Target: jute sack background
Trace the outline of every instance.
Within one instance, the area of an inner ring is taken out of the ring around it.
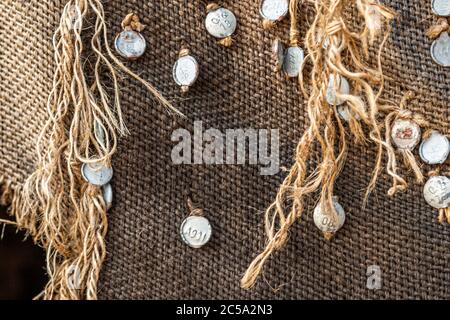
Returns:
[[[450,228],[436,223],[436,212],[424,203],[419,185],[392,199],[386,195],[390,180],[382,176],[367,208],[361,209],[363,195],[373,166],[374,150],[355,145],[351,146],[346,166],[336,186],[337,195],[348,214],[345,226],[330,243],[325,241],[312,222],[313,198],[300,222],[296,224],[284,249],[274,255],[265,267],[262,278],[251,291],[240,289],[239,280],[251,260],[264,244],[263,211],[271,202],[284,175],[260,176],[258,166],[209,165],[177,166],[171,163],[171,133],[178,128],[192,128],[193,120],[202,120],[204,128],[271,128],[280,130],[280,162],[283,167],[290,167],[296,144],[306,124],[304,101],[294,83],[273,74],[270,53],[271,42],[277,35],[287,40],[288,22],[281,23],[275,31],[262,31],[256,1],[222,2],[238,16],[239,24],[233,48],[221,48],[204,30],[205,5],[199,1],[164,1],[152,2],[113,0],[104,3],[111,40],[119,30],[122,18],[131,11],[138,13],[147,28],[143,33],[149,43],[145,57],[128,65],[154,83],[173,104],[189,118],[185,121],[168,116],[141,85],[124,78],[122,96],[126,124],[132,134],[120,140],[118,154],[113,158],[115,201],[114,207],[109,213],[108,254],[99,286],[99,298],[199,298],[291,298],[450,298]],[[51,37],[66,1],[17,1],[1,0],[0,15],[3,22],[0,32],[0,172],[3,204],[10,202],[10,193],[3,190],[19,189],[37,162],[34,149],[35,140],[46,119],[44,108],[53,76]],[[430,42],[424,32],[433,21],[429,1],[384,1],[400,14],[383,57],[385,73],[389,79],[384,97],[398,101],[408,89],[416,94],[408,107],[413,111],[422,113],[434,127],[448,134],[450,130],[448,110],[450,81],[448,71],[435,65],[429,55]],[[186,202],[188,195],[204,210],[213,227],[214,233],[210,243],[199,251],[184,246],[179,236],[179,225],[187,213]],[[199,80],[187,96],[181,96],[171,77],[172,64],[184,43],[198,59],[201,69]],[[382,289],[374,291],[366,288],[366,272],[369,265],[379,265],[382,272]],[[301,9],[299,20],[304,33],[312,13]]]

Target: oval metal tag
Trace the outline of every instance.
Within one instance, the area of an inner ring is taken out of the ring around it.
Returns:
[[[408,120],[399,119],[394,122],[392,128],[391,137],[395,145],[400,149],[407,149],[411,150],[415,148],[415,146],[419,143],[420,139],[421,133],[420,127],[414,121]]]
[[[223,8],[219,8],[209,12],[206,17],[205,24],[207,31],[213,36],[217,38],[225,38],[232,35],[236,31],[237,21],[235,15],[230,10]]]
[[[263,0],[261,1],[260,12],[261,16],[265,19],[272,21],[278,21],[280,20],[287,15],[289,6],[289,4],[288,0]]]
[[[145,53],[146,47],[146,42],[143,36],[138,32],[131,30],[124,30],[116,37],[115,44],[116,49],[119,54],[123,57],[132,60],[134,60],[140,57]]]
[[[180,86],[190,86],[194,84],[197,78],[199,73],[199,69],[198,64],[196,60],[193,56],[188,55],[179,58],[176,62],[173,68],[173,77],[176,83]]]
[[[445,67],[450,67],[450,37],[448,33],[449,32],[443,32],[438,39],[434,40],[431,47],[431,55],[434,61],[438,64]]]
[[[450,1],[448,0],[432,0],[432,9],[435,14],[441,16],[445,17],[450,16]]]
[[[180,228],[180,233],[183,241],[188,245],[193,248],[199,248],[205,245],[210,239],[212,233],[212,229],[210,224],[208,220],[204,217],[200,216],[188,216],[183,222]]]
[[[289,47],[286,51],[286,53],[284,57],[283,68],[284,71],[288,77],[298,77],[298,74],[299,75],[304,58],[304,52],[302,48],[298,47]]]
[[[450,143],[447,137],[443,135],[438,132],[433,132],[427,139],[423,140],[421,144],[419,149],[419,153],[421,158],[425,163],[432,164],[441,164],[445,162],[449,154],[450,150]]]
[[[447,208],[450,204],[450,179],[444,176],[434,176],[429,179],[426,183],[424,187],[423,194],[426,201],[429,205],[435,208],[440,209]]]

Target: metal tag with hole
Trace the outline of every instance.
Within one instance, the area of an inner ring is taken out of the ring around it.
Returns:
[[[288,0],[262,0],[261,2],[260,9],[260,13],[263,18],[272,21],[278,21],[282,19],[287,15],[289,7],[289,3]]]
[[[176,62],[173,68],[173,77],[175,82],[180,86],[190,86],[194,84],[198,77],[199,72],[199,68],[198,64],[196,60],[193,56],[187,55],[179,58]]]
[[[286,51],[284,58],[283,67],[283,69],[286,75],[291,78],[294,77],[298,77],[300,73],[302,64],[304,59],[304,52],[302,48],[296,46],[294,47],[289,47]]]
[[[450,1],[448,0],[432,0],[432,11],[437,15],[441,16],[446,17],[450,16]]]
[[[182,223],[180,229],[181,236],[183,241],[188,245],[193,248],[199,248],[205,245],[210,239],[212,233],[212,229],[208,219],[202,216],[188,216]]]
[[[205,21],[205,25],[208,32],[213,36],[217,38],[225,38],[231,36],[235,32],[237,25],[237,21],[235,15],[230,10],[223,8],[219,8],[209,12],[206,17]]]
[[[421,134],[421,130],[418,124],[410,120],[397,119],[392,126],[391,137],[395,145],[400,149],[404,149],[413,150],[418,143],[419,143]]]
[[[116,49],[119,54],[123,57],[130,60],[134,60],[140,57],[145,53],[146,47],[146,42],[143,36],[138,32],[131,30],[124,30],[116,37],[115,44]]]
[[[450,37],[448,32],[442,32],[438,39],[434,40],[432,44],[430,49],[432,58],[436,63],[442,66],[446,67],[450,67]]]
[[[337,221],[333,221],[331,215],[323,210],[322,209],[320,203],[319,203],[314,210],[313,217],[314,223],[322,232],[329,233],[334,233],[338,231],[344,225],[345,221],[345,212],[342,206],[333,198],[333,204],[337,214]]]
[[[84,179],[91,184],[97,186],[103,186],[107,184],[111,181],[113,174],[113,169],[107,167],[100,163],[84,163],[81,168],[81,172]]]
[[[339,97],[336,91],[337,88],[340,95],[348,95],[350,92],[350,87],[349,83],[345,77],[338,75],[337,76],[337,84],[335,81],[335,77],[332,73],[329,77],[329,81],[326,94],[326,100],[328,104],[338,106],[346,102],[345,98]]]
[[[426,201],[429,205],[435,208],[440,209],[446,208],[450,206],[450,179],[445,176],[434,176],[429,179],[426,183],[423,190],[423,194]]]
[[[438,132],[433,132],[427,139],[423,140],[421,144],[419,149],[419,153],[421,158],[425,163],[432,164],[441,164],[445,162],[449,154],[450,150],[450,143],[447,137],[443,135]]]

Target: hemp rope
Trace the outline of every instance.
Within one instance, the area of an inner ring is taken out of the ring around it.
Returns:
[[[355,141],[361,143],[371,140],[377,147],[377,157],[371,180],[366,192],[366,199],[374,187],[380,170],[383,151],[383,142],[377,118],[379,109],[379,97],[382,93],[384,84],[381,63],[381,53],[390,31],[389,24],[394,17],[394,12],[373,0],[308,0],[315,7],[316,15],[306,35],[305,44],[308,54],[306,58],[312,63],[310,91],[306,92],[302,77],[298,77],[302,91],[308,95],[307,111],[311,123],[301,138],[296,150],[295,162],[279,189],[275,200],[267,209],[265,215],[265,228],[267,236],[267,243],[265,248],[250,264],[241,281],[241,287],[250,288],[254,285],[266,261],[274,251],[281,248],[287,239],[290,227],[301,215],[304,208],[304,198],[317,190],[321,190],[320,205],[329,215],[333,222],[338,218],[333,203],[333,190],[336,179],[343,167],[347,153],[347,132],[338,115],[336,106],[329,106],[325,99],[330,75],[335,77],[342,76],[352,81],[355,94],[344,95],[338,92],[337,81],[335,83],[336,98],[345,100],[349,109],[349,129]],[[350,31],[342,11],[353,3],[364,20],[364,30],[359,32]],[[362,60],[368,57],[368,49],[380,32],[385,35],[378,49],[376,70],[371,68]],[[310,156],[312,144],[317,142],[321,148],[322,158],[314,171],[307,175],[307,162]],[[297,22],[291,16],[291,42],[296,37]],[[369,137],[365,137],[362,124],[366,125],[370,130]],[[296,1],[291,1],[289,9],[293,10]],[[378,92],[374,92],[372,85],[379,86]],[[329,44],[325,47],[323,43],[328,40]],[[289,212],[284,211],[290,207]]]
[[[107,229],[106,207],[100,188],[89,184],[81,177],[80,168],[81,163],[101,162],[104,166],[110,166],[111,158],[117,148],[117,136],[128,133],[123,120],[118,77],[118,72],[123,72],[137,80],[147,88],[167,111],[181,115],[152,85],[126,67],[113,53],[109,45],[104,9],[101,0],[69,0],[65,6],[58,26],[53,37],[54,57],[56,68],[52,87],[47,104],[48,120],[40,133],[36,147],[38,158],[37,168],[26,181],[21,190],[14,190],[12,198],[11,212],[15,217],[18,228],[25,229],[33,238],[35,242],[43,246],[46,250],[47,271],[49,279],[45,289],[35,298],[52,299],[97,299],[97,285],[101,267],[106,255],[105,240]],[[93,53],[94,61],[92,65],[84,63],[84,46],[87,18],[92,16],[95,21],[90,41]],[[97,122],[105,133],[105,144],[97,143],[94,127]],[[129,25],[137,30],[143,28],[136,15],[128,15]],[[106,72],[113,83],[112,89],[107,88],[102,79]],[[76,288],[70,278],[71,270],[76,270]],[[4,190],[1,201],[5,204],[4,197],[12,197]]]

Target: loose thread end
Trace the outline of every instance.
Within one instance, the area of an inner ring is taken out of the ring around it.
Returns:
[[[229,47],[233,44],[233,40],[231,36],[224,38],[218,41],[218,45],[219,44],[225,47]]]
[[[269,30],[273,29],[276,25],[276,21],[268,20],[269,19],[264,19],[262,23],[263,27],[263,29],[268,30]]]

